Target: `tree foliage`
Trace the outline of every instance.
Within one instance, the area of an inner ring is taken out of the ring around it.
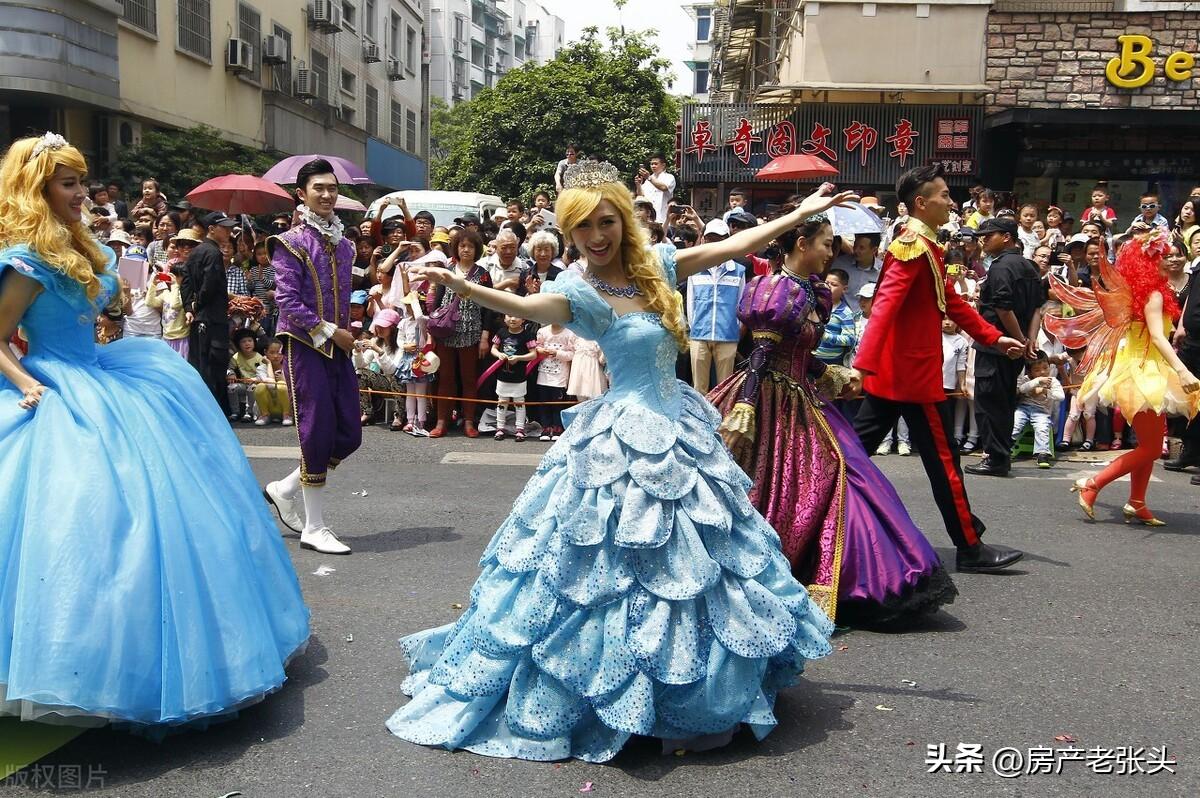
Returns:
[[[190,191],[208,179],[227,174],[246,174],[261,175],[282,158],[282,154],[259,150],[223,140],[215,129],[205,126],[182,130],[156,130],[145,133],[139,146],[121,150],[114,165],[112,178],[119,182],[129,197],[138,198],[141,180],[153,177],[159,181],[161,191],[173,200],[181,199]]]
[[[437,189],[474,191],[528,199],[536,190],[554,188],[553,172],[568,143],[576,142],[586,154],[597,154],[618,166],[631,180],[637,166],[659,151],[672,159],[680,103],[670,94],[669,61],[657,55],[652,32],[631,32],[609,27],[603,40],[595,27],[586,29],[582,39],[567,46],[550,63],[526,66],[506,74],[494,88],[485,89],[469,102],[436,112],[430,126],[434,149],[443,153],[432,166],[432,183]]]

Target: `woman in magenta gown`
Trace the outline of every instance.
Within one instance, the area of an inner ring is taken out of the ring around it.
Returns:
[[[855,625],[881,625],[907,621],[952,601],[958,592],[932,547],[910,518],[894,488],[869,459],[850,423],[822,396],[837,396],[854,377],[852,370],[824,364],[813,356],[831,309],[831,295],[818,276],[831,253],[833,234],[825,218],[815,217],[776,239],[787,254],[781,274],[756,277],[745,288],[738,310],[739,319],[752,334],[754,345],[748,364],[715,388],[708,397],[723,414],[722,434],[739,464],[754,480],[749,499],[777,531],[795,575],[830,617]]]

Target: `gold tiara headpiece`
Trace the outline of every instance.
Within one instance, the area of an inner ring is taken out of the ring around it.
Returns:
[[[600,162],[589,161],[568,166],[564,177],[564,188],[578,188],[582,189],[595,188],[608,183],[622,183],[621,174],[617,167],[608,162]]]

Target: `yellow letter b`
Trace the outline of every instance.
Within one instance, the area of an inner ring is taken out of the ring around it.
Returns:
[[[1109,60],[1106,65],[1105,74],[1110,83],[1121,88],[1139,88],[1146,85],[1153,79],[1156,67],[1149,55],[1154,44],[1149,37],[1139,34],[1128,34],[1117,37],[1120,48],[1119,55]]]

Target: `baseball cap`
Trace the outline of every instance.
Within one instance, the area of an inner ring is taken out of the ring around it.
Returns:
[[[192,210],[194,206],[190,202],[185,199],[182,199],[169,206],[172,209],[182,211]]]
[[[430,238],[430,243],[440,243],[449,244],[451,241],[449,234],[445,231],[434,231]]]
[[[205,217],[204,222],[206,226],[214,226],[235,227],[239,225],[238,221],[230,217],[223,212],[218,211],[212,213]]]
[[[876,282],[869,282],[860,287],[857,293],[857,297],[862,298],[871,298],[875,295],[876,289]]]
[[[706,224],[703,235],[718,235],[726,238],[730,233],[729,228],[725,221],[720,218],[714,218]]]
[[[1015,238],[1018,234],[1018,225],[1013,219],[997,217],[985,220],[980,224],[976,231],[976,237],[982,237],[991,233],[1007,233]]]
[[[130,246],[132,242],[127,232],[123,230],[113,230],[107,238],[107,243],[120,242],[127,246]]]
[[[399,314],[394,310],[390,309],[385,309],[375,315],[372,319],[371,329],[391,327],[398,325],[400,318]]]
[[[739,209],[728,214],[725,220],[727,224],[731,225],[735,224],[749,229],[758,225],[757,219],[753,215],[746,211]]]
[[[465,226],[471,224],[479,225],[481,221],[477,213],[466,213],[461,217],[454,219],[455,223]]]
[[[356,290],[351,293],[350,300],[351,304],[356,304],[365,305],[368,300],[368,292],[364,290]]]
[[[1086,235],[1081,233],[1073,236],[1067,241],[1067,249],[1069,250],[1077,245],[1086,246],[1091,239]]]

